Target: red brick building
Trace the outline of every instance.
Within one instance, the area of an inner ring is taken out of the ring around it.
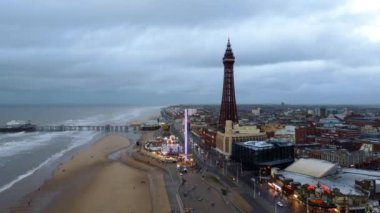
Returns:
[[[364,115],[354,114],[350,114],[345,117],[344,120],[347,124],[355,125],[361,127],[365,126],[366,125],[370,125],[376,127],[380,127],[380,119],[376,118],[368,117],[362,116]]]
[[[333,141],[341,139],[353,139],[360,136],[361,135],[361,131],[359,128],[355,129],[341,128],[328,128],[318,127],[314,124],[308,124],[310,125],[297,127],[295,130],[295,136],[296,144],[307,144],[314,143],[329,144]]]
[[[329,129],[318,127],[316,127],[316,125],[312,123],[311,123],[306,126],[300,126],[295,128],[295,138],[296,144],[307,144],[314,143],[316,142],[315,138],[321,136],[322,133],[326,133],[330,131]]]
[[[200,137],[202,140],[202,141],[206,147],[216,147],[216,143],[215,139],[216,135],[216,132],[213,132],[206,129],[196,128],[197,129],[193,129],[193,132],[200,136]]]

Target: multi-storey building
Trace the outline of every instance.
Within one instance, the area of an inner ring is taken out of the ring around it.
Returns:
[[[283,168],[291,164],[294,160],[294,144],[290,142],[279,141],[275,140],[269,140],[267,141],[256,141],[238,142],[233,144],[231,158],[237,162],[241,162],[244,169],[251,170],[257,170],[261,167],[276,167]]]
[[[255,127],[257,126],[239,126],[238,124],[232,125],[232,121],[226,121],[225,131],[223,132],[218,131],[216,135],[216,150],[227,158],[231,156],[232,151],[232,147],[234,143],[238,142],[253,141],[257,141],[264,140],[267,138],[265,133],[260,131],[261,130]]]

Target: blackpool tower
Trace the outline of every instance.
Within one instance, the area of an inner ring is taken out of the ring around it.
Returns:
[[[223,58],[224,70],[224,74],[223,91],[219,118],[218,129],[223,132],[224,132],[226,120],[231,120],[234,124],[238,122],[237,109],[235,95],[234,82],[234,78],[233,67],[235,60],[231,47],[230,40],[228,39],[227,47]]]

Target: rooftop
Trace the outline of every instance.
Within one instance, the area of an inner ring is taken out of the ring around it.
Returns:
[[[275,147],[292,146],[293,146],[293,143],[292,143],[287,140],[267,140],[265,141],[251,141],[241,142],[235,143],[235,144],[246,147],[252,149],[257,150],[270,149]]]
[[[357,195],[361,196],[365,194],[360,190],[355,187],[355,180],[359,180],[370,179],[380,180],[380,172],[346,168],[342,169],[338,169],[335,164],[330,163],[326,161],[319,160],[313,159],[300,159],[291,165],[283,171],[278,173],[281,174],[286,178],[292,178],[294,182],[298,182],[302,184],[306,184],[315,185],[319,183],[324,185],[330,188],[331,190],[335,188],[339,189],[342,194],[349,195]]]
[[[292,178],[294,182],[298,182],[302,184],[317,185],[318,183],[322,184],[326,186],[331,190],[335,188],[339,189],[342,194],[349,195],[357,195],[361,196],[365,194],[364,193],[358,189],[355,188],[355,176],[354,176],[347,174],[334,175],[332,176],[322,178],[318,178],[305,175],[293,172],[284,171],[280,172],[285,178]]]
[[[285,171],[292,172],[309,176],[319,178],[323,177],[330,174],[335,173],[337,169],[337,165],[333,163],[327,161],[314,159],[308,159],[302,158],[297,161],[296,161],[285,169]]]
[[[246,141],[248,142],[243,142],[244,145],[248,147],[257,148],[272,148],[273,146],[273,144],[270,144],[265,141]]]

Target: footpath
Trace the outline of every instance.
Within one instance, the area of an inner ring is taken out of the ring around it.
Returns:
[[[160,158],[144,149],[144,143],[152,137],[153,137],[153,133],[145,133],[140,140],[140,147],[135,149],[135,151],[130,153],[130,154],[134,159],[154,166],[163,170],[165,175],[164,175],[166,187],[172,210],[172,212],[180,213],[185,212],[219,212],[223,213],[236,212],[251,212],[251,209],[248,203],[241,202],[232,188],[226,195],[222,194],[223,185],[221,182],[219,185],[212,181],[211,174],[202,170],[190,169],[188,173],[180,176],[175,163],[169,163],[164,161]]]

